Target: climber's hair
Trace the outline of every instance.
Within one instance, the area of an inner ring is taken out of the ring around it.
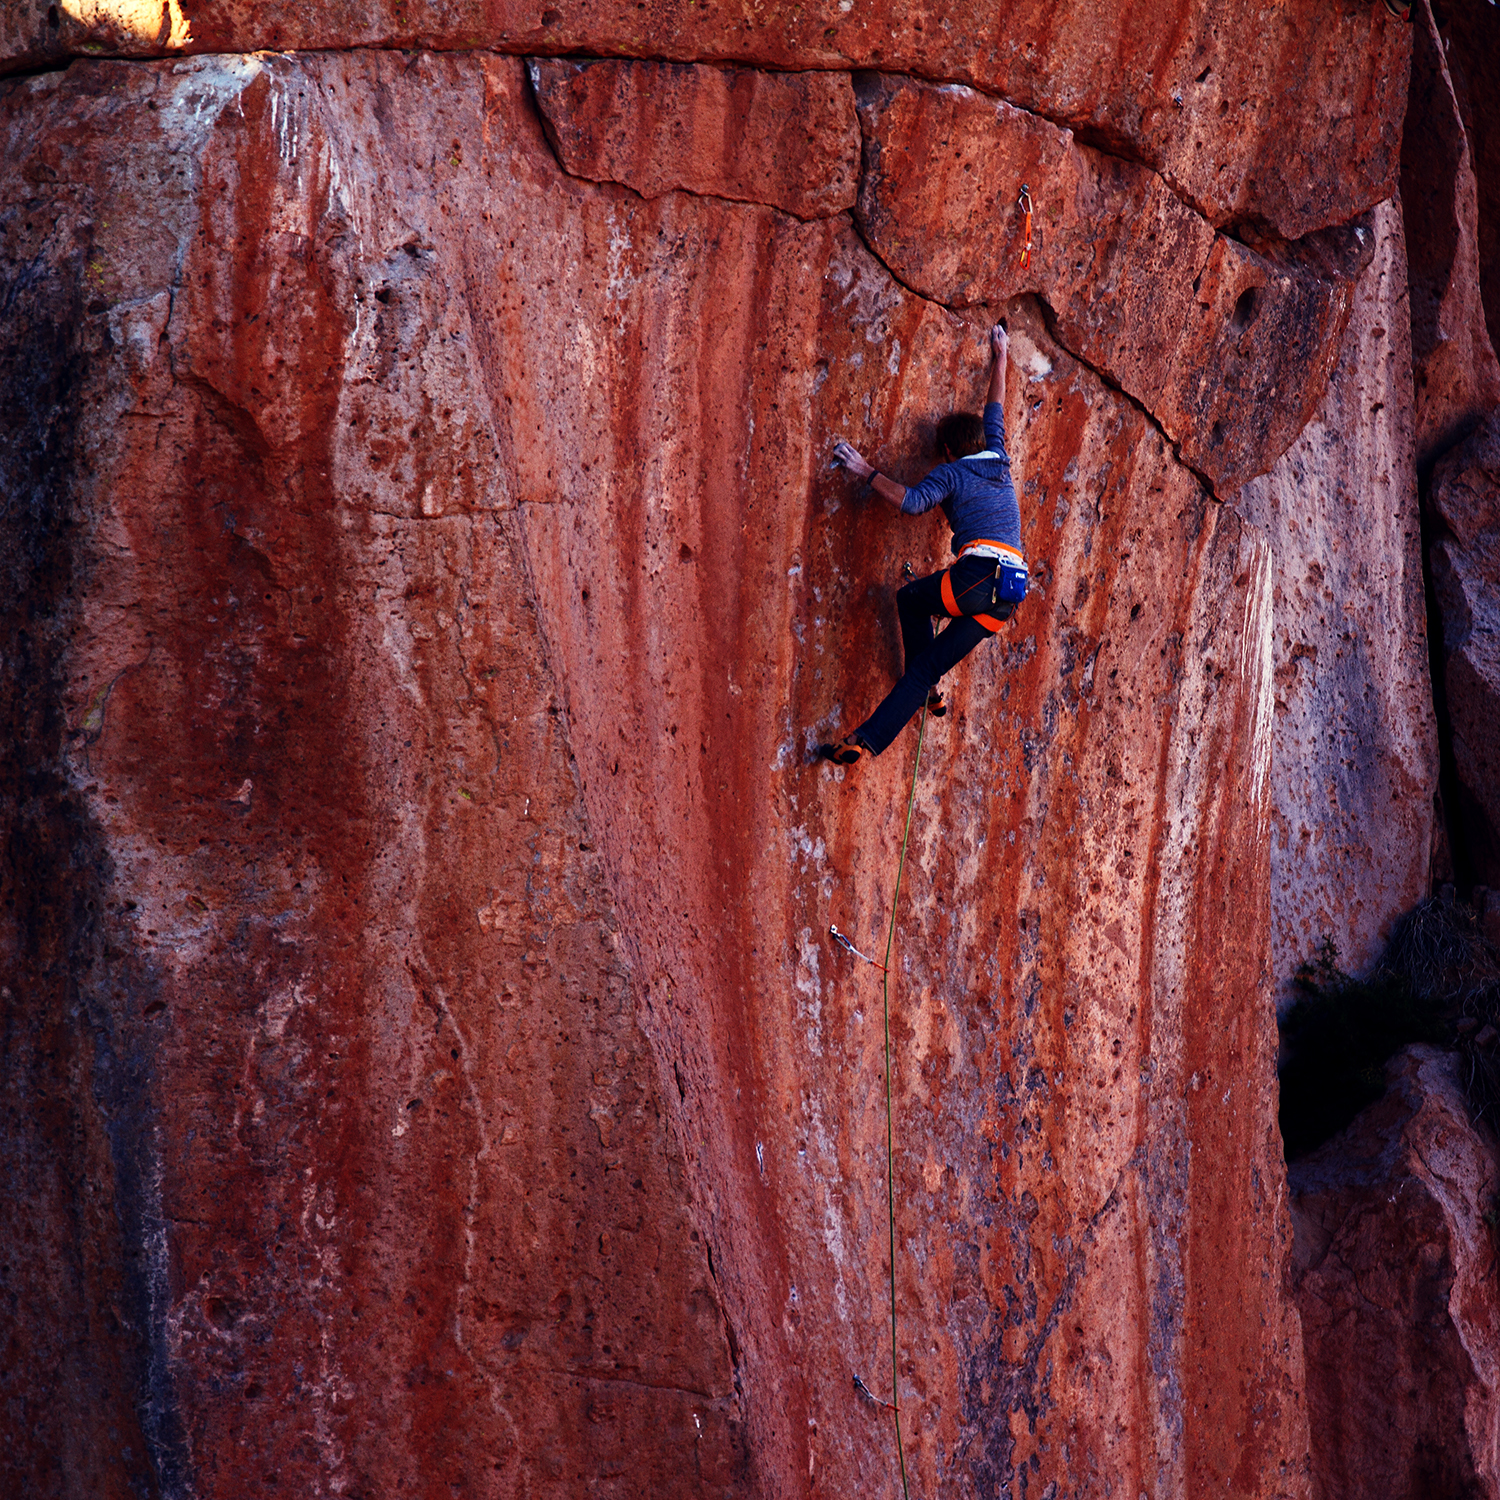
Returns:
[[[940,459],[945,453],[954,459],[985,451],[987,444],[982,420],[979,416],[966,412],[954,412],[941,420],[936,429],[935,444]]]

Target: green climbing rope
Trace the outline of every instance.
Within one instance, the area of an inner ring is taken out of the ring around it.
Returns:
[[[915,796],[927,711],[924,705],[921,718],[897,876],[883,964],[884,1035],[887,1120],[887,1171],[890,1271],[890,1302],[892,1349],[892,1405],[904,1498],[909,1500],[909,1489],[900,1427],[897,1340],[895,1268],[895,1229],[890,1022],[890,984],[891,962],[899,897],[914,808]]]

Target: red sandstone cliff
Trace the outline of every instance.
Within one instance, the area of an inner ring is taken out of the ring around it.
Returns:
[[[895,1008],[900,1392],[916,1491],[925,1495],[1306,1495],[1310,1444],[1275,1098],[1273,993],[1316,928],[1366,944],[1425,887],[1436,754],[1425,676],[1402,222],[1395,198],[1411,33],[1380,8],[1297,0],[1269,21],[1228,5],[977,13],[609,7],[20,7],[0,25],[11,68],[116,51],[0,84],[5,299],[7,844],[7,1478],[38,1494],[797,1495],[893,1485],[893,1434],[850,1377],[889,1391],[879,987],[823,936],[830,921],[872,943],[889,911],[914,735],[855,777],[807,764],[808,746],[875,700],[897,660],[889,597],[903,564],[939,566],[942,527],[878,515],[827,462],[842,435],[915,476],[935,416],[978,397],[985,325],[1004,313],[1014,334],[1006,406],[1035,590],[1004,635],[957,673],[949,719],[928,726],[900,930]],[[1020,269],[1019,182],[1038,198],[1034,265]]]
[[[1490,1495],[1500,1486],[1499,1311],[1495,1289],[1494,1201],[1500,1178],[1493,1134],[1472,1126],[1455,1053],[1418,1045],[1391,1060],[1387,1095],[1343,1133],[1289,1169],[1296,1230],[1292,1275],[1302,1313],[1307,1354],[1310,1420],[1315,1431],[1314,1494],[1325,1497]]]

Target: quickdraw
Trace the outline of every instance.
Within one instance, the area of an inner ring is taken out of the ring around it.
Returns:
[[[940,583],[940,594],[942,605],[949,616],[956,618],[964,613],[959,601],[987,582],[992,584],[990,603],[1015,603],[1025,596],[1027,577],[1024,559],[1018,550],[1004,543],[977,541],[967,545],[962,551],[966,556],[972,547],[984,546],[1002,549],[1005,555],[1004,562],[997,560],[994,577],[982,577],[964,590],[962,595],[956,595],[951,580],[951,569],[944,571]],[[971,617],[992,633],[999,632],[1005,619],[971,610]],[[1007,579],[1018,576],[1019,594],[1010,590],[1010,584],[1001,576],[1004,570]]]
[[[1033,240],[1033,205],[1028,185],[1023,183],[1018,200],[1018,206],[1024,214],[1024,235],[1025,243],[1021,261],[1021,269],[1026,270],[1030,269],[1032,256]]]
[[[879,962],[862,953],[847,936],[838,929],[836,925],[830,924],[829,935],[841,946],[854,956],[879,968],[885,968]]]

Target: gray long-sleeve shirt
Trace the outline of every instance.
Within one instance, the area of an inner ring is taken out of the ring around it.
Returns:
[[[901,508],[906,514],[922,514],[940,503],[953,531],[952,549],[956,555],[969,542],[984,540],[1002,542],[1020,550],[1020,516],[1005,446],[1003,409],[999,403],[989,403],[982,414],[988,449],[933,469],[918,485],[908,488]]]

